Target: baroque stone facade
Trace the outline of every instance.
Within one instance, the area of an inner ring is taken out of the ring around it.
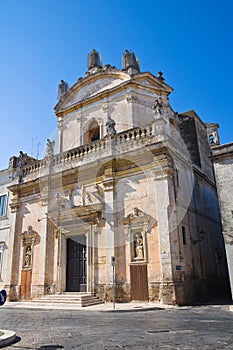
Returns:
[[[139,61],[134,53],[126,51],[123,56],[123,70],[109,65],[103,66],[97,51],[93,50],[88,56],[88,71],[71,88],[63,81],[59,84],[58,101],[54,111],[58,121],[58,140],[47,140],[47,150],[44,158],[38,161],[20,152],[20,157],[12,157],[8,171],[12,174],[8,184],[10,213],[7,218],[9,222],[8,272],[3,283],[12,301],[36,298],[49,293],[76,292],[86,292],[99,295],[101,299],[108,301],[112,299],[113,272],[112,260],[116,261],[115,271],[116,297],[118,301],[148,300],[181,305],[218,297],[229,297],[229,284],[219,208],[211,156],[210,126],[202,122],[194,111],[179,114],[174,112],[169,103],[169,94],[174,90],[166,83],[161,71],[155,76],[148,72],[140,72]]]

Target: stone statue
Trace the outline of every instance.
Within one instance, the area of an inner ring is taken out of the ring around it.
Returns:
[[[135,259],[138,260],[142,260],[144,259],[143,246],[143,239],[141,234],[137,233],[135,237]]]
[[[102,67],[101,60],[99,53],[94,49],[88,54],[88,70],[89,70],[95,67]]]
[[[50,156],[54,155],[54,153],[55,141],[51,141],[50,139],[47,139],[46,150],[46,156]]]
[[[64,94],[68,89],[68,85],[67,82],[66,82],[63,80],[61,80],[60,84],[59,82],[58,88],[57,99],[59,100]]]
[[[162,109],[163,105],[161,98],[158,100],[158,98],[155,102],[155,103],[152,108],[153,108],[156,114],[161,114]]]
[[[133,68],[139,72],[140,71],[140,67],[138,59],[135,54],[134,52],[131,52],[127,50],[126,49],[122,57],[122,69],[124,70],[128,70],[129,68]]]
[[[115,135],[116,133],[115,126],[115,122],[112,118],[111,120],[111,117],[108,117],[108,121],[106,123],[106,131],[108,136],[111,135]]]
[[[27,153],[23,153],[21,150],[19,153],[18,161],[17,164],[18,162],[17,166],[22,167],[24,165],[26,165],[27,161],[26,162],[27,157]]]
[[[25,254],[24,265],[25,268],[31,267],[31,247],[29,246],[27,246]]]

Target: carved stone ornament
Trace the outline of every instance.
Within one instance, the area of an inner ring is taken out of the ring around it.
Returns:
[[[23,153],[21,150],[18,157],[14,156],[12,156],[9,160],[9,168],[21,168],[26,165],[30,165],[36,162],[37,161],[36,159],[32,157],[27,155],[27,153]]]
[[[156,115],[161,115],[162,113],[163,103],[160,97],[158,100],[157,98],[153,106],[154,107],[152,107],[155,112]]]
[[[58,86],[58,90],[57,97],[58,100],[63,96],[68,89],[68,85],[67,82],[66,82],[63,80],[62,79]]]
[[[133,241],[134,246],[133,255],[133,259],[136,260],[144,260],[145,253],[144,252],[144,241],[142,233],[138,232],[139,233],[134,234]]]
[[[116,133],[115,125],[115,121],[110,117],[109,117],[106,123],[106,131],[108,136],[113,135],[117,134]]]
[[[145,213],[141,210],[139,208],[135,207],[133,210],[133,212],[128,215],[124,218],[124,224],[127,225],[127,224],[131,227],[137,227],[141,226],[145,232],[150,232],[153,227],[157,225],[157,220],[151,216]]]
[[[140,66],[139,61],[137,57],[133,51],[131,51],[125,50],[125,51],[122,57],[122,67],[123,71],[127,71],[130,68],[135,69],[138,73],[140,70]]]
[[[32,267],[32,247],[31,245],[27,245],[24,249],[24,257],[23,268],[26,268],[27,269]]]
[[[46,150],[45,154],[47,157],[55,155],[54,154],[55,141],[51,141],[50,139],[47,139]]]
[[[23,247],[30,245],[31,246],[35,244],[36,238],[38,234],[31,228],[33,227],[29,225],[28,228],[28,230],[23,232],[21,235],[21,243]]]
[[[158,74],[158,80],[160,80],[162,82],[165,80],[163,76],[163,72],[159,71]]]
[[[94,48],[88,55],[88,70],[89,70],[96,67],[102,67],[101,58],[98,52]]]

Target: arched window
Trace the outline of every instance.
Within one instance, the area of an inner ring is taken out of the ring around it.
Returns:
[[[98,121],[93,121],[89,127],[88,131],[87,129],[86,139],[87,143],[89,143],[100,139],[100,128],[97,122]]]

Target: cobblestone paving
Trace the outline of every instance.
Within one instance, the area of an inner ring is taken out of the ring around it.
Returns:
[[[5,308],[0,308],[0,328],[16,331],[18,341],[4,349],[18,350],[35,349],[39,350],[74,349],[100,350],[125,349],[140,350],[144,349],[185,350],[202,350],[233,349],[233,313],[228,311],[225,306],[203,306],[201,307],[192,307],[168,309],[156,308],[111,311],[75,310],[70,311],[66,310],[9,309]]]

